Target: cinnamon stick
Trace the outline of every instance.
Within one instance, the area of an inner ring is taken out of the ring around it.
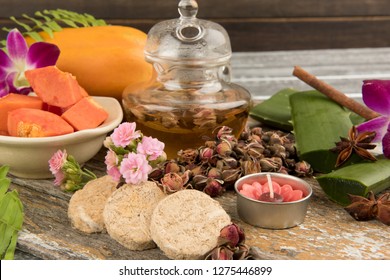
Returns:
[[[372,119],[381,115],[349,97],[344,94],[323,81],[317,78],[300,67],[299,66],[295,66],[293,71],[293,75],[320,92],[339,104],[349,109],[367,120]]]

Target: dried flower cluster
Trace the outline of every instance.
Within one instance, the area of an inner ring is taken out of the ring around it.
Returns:
[[[243,230],[236,224],[233,223],[227,226],[226,226],[220,231],[220,235],[217,247],[207,254],[206,259],[209,260],[241,260],[250,258],[249,251],[250,247],[245,244],[245,235]]]
[[[368,198],[360,196],[354,195],[349,195],[351,202],[345,209],[355,220],[362,221],[377,219],[386,225],[390,225],[390,193],[383,194],[376,199],[373,192],[369,192]]]
[[[245,175],[263,171],[264,172],[275,172],[292,174],[298,176],[309,176],[313,173],[310,165],[304,161],[298,161],[292,135],[281,131],[265,131],[260,127],[245,130],[238,139],[233,134],[231,128],[224,126],[217,129],[215,135],[215,139],[206,141],[204,146],[194,149],[190,149],[180,150],[176,159],[167,161],[156,168],[149,175],[149,179],[153,180],[160,184],[167,193],[175,192],[185,188],[193,188],[203,191],[213,197],[220,195],[227,189],[232,187],[237,179]]]

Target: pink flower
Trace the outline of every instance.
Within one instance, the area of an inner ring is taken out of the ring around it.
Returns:
[[[55,177],[54,185],[60,186],[65,177],[64,172],[63,174],[62,168],[67,161],[67,154],[66,150],[63,151],[59,150],[50,158],[49,163],[49,168],[51,172]]]
[[[120,172],[125,180],[127,184],[138,184],[147,181],[148,177],[148,174],[152,171],[152,167],[149,165],[145,155],[132,153],[129,153],[127,157],[122,160],[120,168]]]
[[[0,97],[4,96],[10,93],[16,93],[27,94],[32,91],[32,89],[24,74],[26,70],[29,70],[52,65],[55,65],[60,54],[60,50],[56,45],[44,42],[36,42],[29,47],[26,42],[22,34],[16,29],[12,29],[8,34],[6,44],[6,50],[0,49]]]
[[[376,135],[372,142],[382,142],[383,153],[386,158],[390,158],[390,80],[365,80],[362,89],[363,100],[366,105],[373,110],[382,115],[373,119],[367,121],[357,126],[358,132],[376,131]]]
[[[137,152],[146,156],[148,160],[152,161],[157,159],[160,155],[161,156],[164,150],[165,144],[157,139],[155,138],[145,136],[142,138],[142,142],[138,144],[137,148]]]
[[[131,141],[141,137],[142,136],[140,131],[135,131],[136,125],[135,123],[124,122],[115,129],[111,135],[111,138],[115,146],[125,147],[129,145]]]
[[[105,163],[107,167],[107,174],[109,175],[115,180],[119,182],[121,177],[120,170],[119,172],[118,164],[119,160],[115,152],[109,149],[107,152],[105,159]]]

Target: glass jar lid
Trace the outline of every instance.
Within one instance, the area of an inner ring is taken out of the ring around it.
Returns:
[[[146,60],[153,62],[161,62],[165,61],[171,63],[198,65],[209,63],[224,64],[230,60],[232,54],[230,40],[226,31],[222,26],[214,22],[203,20],[196,18],[198,10],[198,3],[194,0],[181,0],[178,5],[178,9],[180,18],[163,21],[153,26],[149,32],[145,50],[145,54]]]

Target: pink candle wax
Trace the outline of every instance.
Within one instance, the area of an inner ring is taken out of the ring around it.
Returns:
[[[239,188],[239,192],[243,195],[249,198],[262,201],[273,202],[290,202],[299,200],[304,197],[302,190],[294,189],[294,187],[288,184],[285,184],[281,186],[276,182],[271,179],[269,179],[266,183],[262,184],[256,181],[251,184],[245,183]]]

